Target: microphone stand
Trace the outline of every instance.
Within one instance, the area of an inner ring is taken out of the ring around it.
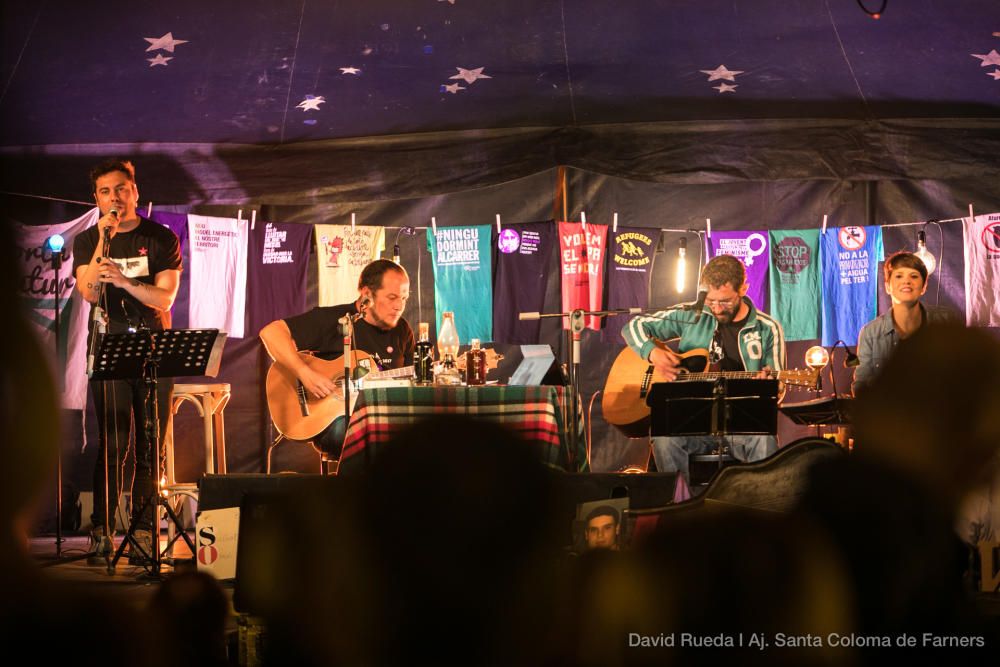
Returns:
[[[56,369],[63,368],[59,358],[61,333],[60,304],[61,291],[60,270],[63,260],[61,248],[58,252],[52,252],[51,262],[53,267],[55,280],[54,303],[54,334],[56,353]],[[56,559],[61,559],[63,538],[62,533],[63,479],[62,471],[63,467],[63,449],[61,445],[57,453],[56,534]],[[64,371],[59,375],[59,391],[61,396],[64,390]]]
[[[79,560],[104,553],[106,562],[110,566],[112,554],[114,550],[110,527],[110,501],[108,492],[109,462],[108,453],[107,422],[106,418],[104,432],[98,436],[103,438],[104,446],[104,520],[104,534],[96,550],[66,559],[61,559],[62,487],[62,450],[60,449],[57,461],[57,523],[56,560],[43,566],[54,565]],[[106,283],[98,281],[97,299],[92,308],[90,327],[91,335],[88,348],[87,365],[86,371],[88,379],[93,375],[94,369],[95,354],[101,340],[107,332],[107,318],[106,311],[102,304],[107,304]],[[56,273],[55,319],[56,333],[57,357],[60,325],[59,306],[59,269],[61,261],[61,252],[53,257],[53,262]],[[101,242],[101,257],[106,258],[110,250],[110,230],[105,228]],[[107,408],[107,401],[105,396],[105,411]],[[102,385],[102,391],[106,391],[106,387]],[[117,507],[117,493],[115,501]]]
[[[363,317],[367,306],[362,306],[356,314],[346,313],[339,321],[343,335],[344,361],[344,401],[345,435],[350,424],[351,412],[351,383],[353,379],[353,343],[354,323]],[[327,468],[324,462],[323,469],[323,474],[328,475]]]
[[[104,479],[104,534],[98,547],[97,553],[104,554],[107,566],[111,568],[111,560],[114,549],[110,517],[111,513],[110,509],[112,500],[109,496],[109,457],[108,424],[107,414],[105,414],[104,425],[104,433],[98,437],[103,437]],[[93,334],[91,338],[87,372],[88,378],[93,375],[94,367],[94,356],[101,339],[107,332],[108,319],[106,310],[107,300],[107,284],[98,279],[98,296],[93,308]],[[102,240],[101,259],[107,259],[110,251],[111,235],[110,229],[105,227]],[[103,380],[101,390],[105,393],[103,409],[107,411],[107,383]],[[118,498],[117,492],[114,501],[117,508]]]
[[[579,308],[569,312],[550,313],[530,312],[519,312],[519,320],[523,321],[557,317],[562,318],[568,317],[570,325],[569,336],[568,388],[570,408],[570,415],[568,427],[569,435],[568,439],[569,447],[568,458],[569,468],[573,469],[578,447],[578,438],[577,425],[579,418],[579,370],[581,355],[581,346],[582,332],[586,326],[586,316],[603,317],[621,314],[640,314],[644,311],[639,308],[628,308],[623,309],[588,311]]]

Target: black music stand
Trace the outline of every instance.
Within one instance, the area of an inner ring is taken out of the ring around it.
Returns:
[[[142,330],[134,333],[108,334],[101,336],[91,380],[132,380],[142,378],[147,390],[143,407],[145,433],[150,446],[149,452],[153,459],[150,467],[153,484],[152,496],[145,498],[142,507],[132,515],[139,518],[154,504],[152,528],[153,542],[152,553],[147,553],[134,537],[138,522],[133,518],[124,538],[108,566],[108,573],[113,574],[117,563],[129,543],[149,560],[151,577],[159,578],[161,565],[161,552],[159,546],[159,514],[155,508],[162,506],[177,529],[174,539],[164,548],[168,550],[180,535],[194,554],[197,548],[184,529],[178,517],[158,489],[162,474],[156,387],[159,377],[201,376],[217,376],[227,334],[216,329],[168,329],[158,331]]]
[[[650,436],[715,436],[717,440],[716,450],[702,460],[716,460],[720,469],[730,457],[725,439],[726,435],[777,435],[777,415],[778,381],[773,379],[729,379],[721,377],[712,380],[663,382],[653,384],[646,400],[651,409]]]

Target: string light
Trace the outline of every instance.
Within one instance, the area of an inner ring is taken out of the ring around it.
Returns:
[[[875,20],[880,19],[886,8],[887,2],[889,0],[882,0],[881,4],[878,10],[874,11],[870,11],[864,4],[863,0],[857,0],[858,6],[870,17]]]
[[[926,237],[925,232],[922,230],[917,232],[917,249],[914,254],[921,259],[927,269],[929,275],[935,271],[936,267],[936,259],[932,253],[926,248]]]
[[[686,238],[681,238],[680,241],[676,271],[675,281],[677,294],[683,293],[685,289],[686,269]]]

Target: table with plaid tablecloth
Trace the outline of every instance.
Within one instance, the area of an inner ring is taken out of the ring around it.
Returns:
[[[396,434],[410,425],[432,416],[446,414],[462,414],[498,422],[519,434],[535,448],[542,463],[549,467],[562,470],[584,471],[587,465],[584,439],[579,427],[577,453],[571,457],[565,424],[568,420],[568,408],[564,400],[566,389],[560,386],[486,386],[470,387],[414,386],[366,389],[360,392],[345,438],[337,474],[347,474],[362,471],[377,457],[378,450]]]

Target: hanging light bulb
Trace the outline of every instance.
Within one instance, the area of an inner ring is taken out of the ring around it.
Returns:
[[[686,267],[686,238],[681,238],[680,241],[678,259],[676,269],[676,275],[675,280],[677,293],[679,294],[683,293],[685,289]]]
[[[936,267],[936,260],[933,254],[926,248],[926,236],[923,230],[917,232],[917,249],[914,254],[921,259],[927,269],[929,275],[935,271]]]

